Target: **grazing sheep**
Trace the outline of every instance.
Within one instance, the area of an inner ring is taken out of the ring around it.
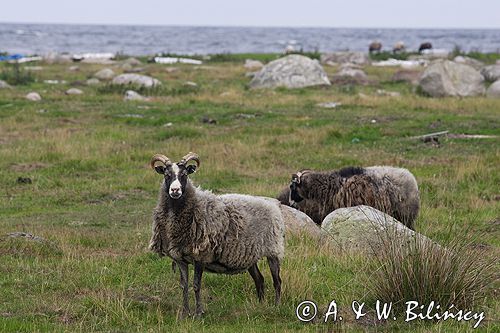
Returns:
[[[414,222],[419,212],[419,193],[417,183],[413,175],[406,169],[384,166],[366,167],[349,167],[337,171],[321,172],[314,172],[310,170],[305,170],[292,175],[291,185],[282,191],[277,198],[282,204],[289,205],[307,214],[319,225],[329,213],[339,208],[361,205],[368,205],[388,214],[395,218],[411,229],[414,229]]]
[[[382,43],[377,41],[373,41],[375,42],[370,43],[369,48],[369,53],[380,53],[382,49]]]
[[[421,44],[419,48],[419,53],[422,53],[422,51],[427,50],[429,50],[433,48],[432,44],[429,42],[425,42]]]
[[[202,272],[207,271],[217,273],[234,274],[248,271],[254,280],[259,301],[263,301],[264,291],[264,279],[257,266],[259,260],[266,256],[271,272],[275,290],[275,301],[279,304],[281,295],[280,263],[284,255],[284,221],[279,205],[263,198],[235,194],[217,195],[193,186],[187,175],[194,173],[201,162],[195,153],[189,153],[176,163],[172,163],[167,156],[158,154],[153,157],[150,164],[155,171],[164,176],[159,195],[159,201],[153,213],[153,235],[150,242],[150,249],[157,253],[171,257],[180,269],[180,281],[183,292],[183,315],[189,314],[188,289],[188,264],[194,264],[194,288],[196,304],[196,315],[201,315],[203,311],[200,294]],[[193,161],[197,165],[188,164]]]
[[[400,41],[396,43],[395,44],[393,48],[393,52],[394,54],[398,54],[406,52],[406,48],[404,42]]]

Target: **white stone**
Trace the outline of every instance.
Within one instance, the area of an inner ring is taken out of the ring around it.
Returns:
[[[36,92],[31,92],[29,93],[24,97],[28,100],[33,101],[41,101],[42,99],[40,95]]]

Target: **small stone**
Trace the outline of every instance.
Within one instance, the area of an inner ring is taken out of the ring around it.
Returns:
[[[180,70],[176,67],[168,67],[164,70],[168,73],[173,73],[178,71]]]
[[[92,79],[88,79],[86,82],[86,84],[90,86],[91,85],[96,85],[100,83],[100,80],[96,78],[90,78]]]
[[[3,89],[12,88],[8,83],[2,80],[0,80],[0,89]]]
[[[78,66],[74,65],[76,66],[71,66],[67,69],[70,71],[78,71],[80,70],[79,66]]]
[[[205,117],[202,117],[201,121],[202,123],[213,124],[217,124],[217,120],[215,119],[210,118],[207,116],[203,116]]]
[[[105,68],[97,72],[93,75],[94,77],[100,80],[112,80],[115,75],[114,71],[112,69],[108,68]]]
[[[124,97],[124,101],[141,101],[145,100],[145,97],[144,97],[138,93],[132,90],[127,90],[125,93]]]
[[[198,87],[198,84],[194,82],[190,81],[187,81],[182,85],[190,87],[194,87],[194,88]]]
[[[161,85],[161,82],[158,80],[149,76],[142,75],[138,74],[122,74],[117,76],[112,80],[112,84],[117,85],[133,85],[141,87],[149,88]]]
[[[139,60],[133,57],[129,58],[124,61],[124,64],[128,64],[132,66],[138,66],[142,65],[142,62]]]
[[[29,93],[24,97],[28,100],[33,101],[41,101],[42,99],[40,95],[36,92],[31,92]]]
[[[401,95],[399,92],[393,91],[387,91],[382,89],[378,89],[376,92],[377,95],[380,96],[398,97],[402,96]]]
[[[324,102],[326,103],[321,103],[315,104],[319,107],[323,108],[332,109],[337,108],[337,107],[342,105],[342,103],[336,102]]]
[[[165,127],[169,127],[173,126],[173,123],[171,122],[167,122],[169,123],[166,123],[162,126]]]
[[[17,183],[20,184],[30,184],[32,183],[32,179],[28,177],[18,177],[17,179]]]
[[[65,92],[67,96],[68,95],[79,95],[83,94],[83,91],[79,89],[75,88],[71,88],[69,89]]]
[[[264,66],[262,62],[258,61],[259,60],[246,59],[244,66],[244,68],[251,70],[254,69],[259,69],[263,67]]]

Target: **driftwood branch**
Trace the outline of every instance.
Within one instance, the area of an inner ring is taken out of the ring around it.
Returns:
[[[424,140],[428,139],[445,135],[446,135],[450,132],[447,130],[446,131],[436,132],[423,135],[411,137],[411,139],[420,139]]]

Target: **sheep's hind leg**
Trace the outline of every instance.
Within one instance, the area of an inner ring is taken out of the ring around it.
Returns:
[[[197,316],[201,316],[204,312],[201,300],[201,282],[203,271],[203,267],[201,263],[197,262],[195,262],[194,267],[194,279],[193,284],[195,295],[196,306],[195,315]]]
[[[189,306],[189,295],[188,274],[188,264],[184,262],[180,261],[176,261],[178,268],[179,266],[180,276],[180,285],[182,289],[183,293],[183,304],[182,317],[184,317],[188,316],[190,311]]]
[[[262,303],[264,296],[264,279],[261,273],[258,268],[257,264],[253,264],[248,270],[248,271],[252,277],[255,283],[257,294],[260,303],[261,301]]]
[[[268,257],[268,262],[272,276],[275,290],[275,304],[277,305],[280,303],[281,299],[281,288],[280,267],[280,262],[277,258],[273,257]]]

